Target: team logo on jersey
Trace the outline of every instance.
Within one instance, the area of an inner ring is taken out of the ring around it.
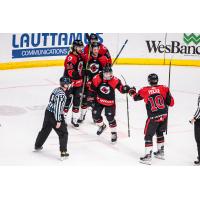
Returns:
[[[110,92],[110,87],[108,86],[101,86],[100,89],[101,92],[105,94],[109,94]]]
[[[99,69],[99,64],[93,63],[91,64],[90,64],[89,68],[92,73],[97,73]]]

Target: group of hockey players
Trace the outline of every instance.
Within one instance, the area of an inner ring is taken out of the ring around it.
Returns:
[[[84,47],[82,40],[74,40],[71,49],[64,62],[64,74],[60,79],[60,87],[55,89],[50,96],[49,103],[46,109],[42,128],[36,139],[35,146],[35,151],[41,150],[52,129],[58,134],[60,146],[61,158],[63,160],[69,156],[67,150],[68,132],[66,122],[67,114],[71,107],[72,111],[71,123],[76,128],[78,127],[84,122],[88,107],[92,108],[92,120],[98,127],[96,134],[101,135],[106,128],[106,125],[103,120],[102,111],[105,110],[105,115],[109,125],[111,136],[111,142],[114,143],[117,141],[117,123],[115,117],[116,110],[115,93],[115,88],[122,94],[128,93],[135,101],[144,100],[146,107],[148,117],[146,123],[144,131],[145,149],[145,155],[140,158],[140,162],[146,164],[151,164],[152,156],[159,159],[164,159],[164,134],[167,130],[168,112],[168,107],[174,105],[174,99],[171,94],[169,88],[163,85],[158,84],[159,79],[157,74],[150,74],[147,79],[149,86],[144,87],[136,92],[135,86],[123,85],[119,79],[113,75],[112,60],[108,49],[102,44],[98,43],[98,38],[96,34],[91,34],[88,39],[89,43]],[[200,149],[198,132],[199,132],[200,107],[198,102],[198,109],[190,123],[195,123],[196,140],[198,145],[198,149]],[[153,153],[153,137],[155,134],[157,138],[157,151]],[[195,164],[200,164],[199,157]],[[200,150],[198,152],[200,155]]]
[[[98,126],[97,135],[99,135],[105,130],[106,126],[104,122],[103,123],[102,111],[105,110],[105,115],[110,127],[111,135],[111,142],[117,142],[117,132],[116,128],[117,124],[115,118],[116,107],[115,98],[115,89],[118,89],[122,93],[128,93],[135,94],[135,87],[131,87],[127,85],[123,85],[119,79],[113,75],[112,64],[112,60],[108,49],[102,44],[98,42],[98,38],[96,34],[91,34],[88,39],[90,43],[84,47],[82,40],[74,40],[72,44],[71,50],[67,56],[64,63],[64,74],[60,81],[60,87],[55,89],[52,93],[45,114],[43,126],[37,137],[35,144],[35,151],[41,150],[43,145],[51,131],[53,128],[55,130],[59,137],[61,156],[61,160],[69,156],[67,152],[67,145],[68,131],[64,126],[67,115],[68,111],[72,106],[72,114],[71,123],[76,129],[85,119],[85,117],[88,107],[92,107],[92,116],[94,123]]]
[[[110,54],[107,48],[102,44],[98,43],[97,35],[91,33],[89,40],[89,44],[84,48],[83,44],[81,40],[74,40],[72,46],[72,50],[66,58],[64,64],[65,68],[64,72],[64,76],[69,77],[73,81],[73,86],[70,93],[71,97],[66,104],[64,112],[66,116],[69,109],[72,104],[72,115],[71,122],[74,127],[79,127],[80,123],[84,121],[88,106],[92,108],[92,116],[93,120],[98,126],[97,135],[99,135],[105,130],[106,126],[103,121],[102,114],[103,109],[105,109],[105,115],[110,127],[111,135],[111,141],[116,143],[117,139],[117,133],[116,128],[117,124],[115,118],[115,112],[116,108],[115,99],[115,89],[117,89],[122,93],[127,93],[132,90],[135,90],[135,87],[131,88],[127,85],[123,85],[119,79],[113,75],[112,62]],[[72,97],[73,101],[70,101]]]

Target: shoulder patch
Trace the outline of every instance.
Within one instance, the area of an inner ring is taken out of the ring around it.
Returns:
[[[71,61],[72,60],[72,56],[68,56],[68,61]]]

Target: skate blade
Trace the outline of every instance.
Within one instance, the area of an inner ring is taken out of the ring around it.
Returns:
[[[83,120],[81,121],[76,122],[79,124],[81,124],[85,121]]]
[[[105,131],[100,132],[102,133],[96,133],[98,136],[103,135],[101,134]]]
[[[63,161],[68,159],[68,157],[60,157],[60,161]]]
[[[36,153],[37,152],[41,152],[42,150],[43,149],[38,150],[34,149],[32,152]]]
[[[139,162],[142,164],[151,165],[151,161],[144,161],[140,160]]]
[[[113,145],[117,143],[117,141],[112,142],[111,140],[111,144],[113,144]]]
[[[200,164],[194,164],[193,162],[193,166],[200,166]]]
[[[165,158],[160,156],[155,156],[154,154],[154,157],[161,160],[165,160]]]
[[[72,128],[76,130],[79,130],[80,126],[78,127],[76,127],[72,125]]]

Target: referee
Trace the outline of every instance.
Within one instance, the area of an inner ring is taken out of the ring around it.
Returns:
[[[68,136],[67,126],[64,119],[63,112],[66,101],[68,97],[66,95],[66,91],[70,89],[71,85],[71,81],[70,78],[66,77],[61,77],[60,80],[60,87],[54,89],[50,97],[49,102],[49,103],[46,109],[42,128],[37,137],[35,144],[35,151],[40,151],[44,147],[42,147],[49,135],[53,128],[57,134],[59,138],[60,149],[61,155],[61,160],[63,160],[69,156],[67,152],[67,148]]]
[[[198,98],[197,109],[193,117],[190,121],[191,124],[195,123],[194,124],[194,129],[195,139],[197,144],[198,156],[196,161],[194,161],[195,166],[196,165],[200,165],[200,94]]]

